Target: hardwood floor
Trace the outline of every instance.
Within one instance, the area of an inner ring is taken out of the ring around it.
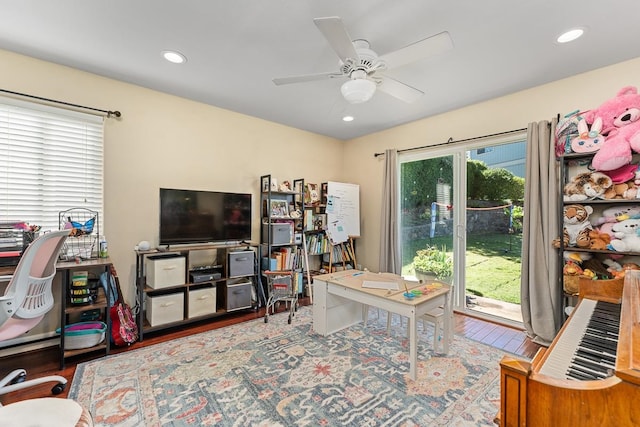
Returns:
[[[523,331],[460,314],[455,314],[455,334],[461,335],[527,358],[532,358],[540,346],[528,339]],[[49,375],[60,375],[68,379],[67,389],[57,397],[66,397],[78,363],[88,360],[87,357],[67,360],[65,369],[59,370],[58,348],[50,348],[0,359],[0,377],[17,368],[25,368],[29,379]],[[166,330],[153,334],[145,334],[144,341],[136,343],[127,348],[112,348],[111,355],[155,344],[169,340],[230,325],[236,323],[261,317],[265,314],[263,309],[257,312],[253,311],[243,311],[223,316],[213,322],[209,321],[170,330]],[[55,383],[48,383],[5,395],[0,396],[0,403],[5,404],[26,399],[51,396],[51,388]],[[308,300],[302,299],[299,304],[304,305],[308,304]]]

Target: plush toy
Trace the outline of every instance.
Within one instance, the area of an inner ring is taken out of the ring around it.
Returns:
[[[593,208],[588,205],[573,204],[564,206],[563,213],[563,241],[565,247],[569,247],[590,248],[590,242],[589,233],[593,228],[589,220],[589,215],[593,212]],[[560,247],[560,239],[555,239],[553,243],[554,247]]]
[[[289,181],[284,181],[280,184],[279,189],[279,191],[284,192],[288,192],[293,190]]]
[[[602,119],[598,117],[594,121],[590,129],[589,128],[586,120],[579,120],[577,125],[578,127],[579,134],[571,140],[571,150],[576,153],[592,153],[597,151],[601,148],[605,141],[605,137],[601,135],[602,125]]]
[[[598,116],[602,121],[602,134],[606,136],[606,140],[594,156],[592,163],[594,169],[602,171],[614,170],[630,163],[632,156],[632,150],[640,153],[640,96],[637,92],[637,87],[628,86],[621,89],[614,98],[607,100],[597,108],[587,112],[584,116],[588,123],[594,123]]]
[[[564,251],[563,253],[563,257],[565,261],[565,262],[572,261],[576,263],[580,264],[584,261],[588,260],[592,258],[592,254],[588,252],[580,252],[568,251]]]
[[[608,245],[611,241],[611,236],[608,234],[594,229],[589,231],[590,249],[597,250],[606,250]]]
[[[640,184],[640,173],[638,164],[628,164],[617,169],[610,171],[603,172],[608,176],[609,176],[614,184],[626,182],[630,180],[634,180],[638,181],[637,184]]]
[[[579,136],[578,123],[579,121],[583,120],[582,113],[579,109],[565,115],[558,123],[555,130],[555,151],[557,157],[561,157],[565,154],[572,153],[571,143],[573,139]]]
[[[585,172],[577,175],[569,182],[564,186],[564,201],[576,201],[591,200],[597,198],[605,198],[605,194],[609,188],[610,189],[613,184],[611,178],[605,174],[600,172]]]
[[[598,218],[593,218],[591,222],[593,226],[598,228],[601,233],[606,233],[613,237],[613,233],[612,229],[613,225],[619,222],[633,217],[640,214],[640,206],[636,205],[620,205],[608,208],[602,211],[602,216]]]
[[[604,260],[603,263],[608,266],[607,270],[612,276],[612,278],[624,278],[626,271],[633,270],[639,270],[640,268],[637,263],[627,263],[621,264],[613,260]]]
[[[640,252],[640,236],[638,236],[637,231],[640,227],[640,219],[627,219],[614,225],[612,229],[615,239],[610,242],[608,249],[620,252]]]
[[[636,185],[635,181],[632,180],[624,183],[615,184],[604,192],[603,198],[608,200],[615,199],[633,200],[639,198],[640,194],[638,190],[638,186]]]

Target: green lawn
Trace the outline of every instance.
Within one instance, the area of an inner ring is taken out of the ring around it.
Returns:
[[[467,237],[466,270],[466,289],[468,293],[507,302],[519,304],[520,298],[521,234],[483,234],[481,235],[471,235]],[[441,246],[446,245],[450,254],[452,250],[451,245],[452,239],[450,235],[431,239],[414,240],[408,243],[407,247],[403,252],[403,266],[402,273],[408,275],[414,273],[412,265],[413,256],[417,250],[429,245]]]

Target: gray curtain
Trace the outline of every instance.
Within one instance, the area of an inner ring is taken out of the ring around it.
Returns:
[[[550,122],[529,123],[527,137],[527,154],[525,192],[525,213],[523,228],[521,295],[521,306],[524,324],[528,335],[537,343],[548,345],[554,338],[562,323],[562,291],[559,279],[559,262],[557,250],[552,247],[552,240],[558,236],[559,182],[559,165],[555,158],[553,137],[557,123],[557,118]]]
[[[398,208],[398,194],[397,149],[387,149],[385,152],[385,167],[383,179],[382,209],[381,214],[379,269],[380,272],[389,272],[397,274],[401,274],[402,264],[400,256],[400,252],[398,234],[398,220],[397,216]]]

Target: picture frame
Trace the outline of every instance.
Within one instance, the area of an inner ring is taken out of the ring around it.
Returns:
[[[262,180],[261,184],[262,192],[265,193],[269,191],[269,177],[267,176],[263,177],[262,176]]]
[[[321,204],[327,205],[328,191],[328,182],[323,182],[325,183],[321,183],[320,196]]]
[[[320,200],[320,196],[318,186],[318,184],[308,183],[306,185],[305,199],[305,203],[310,204],[318,203]]]
[[[270,217],[286,218],[290,217],[289,216],[289,206],[287,200],[276,199],[270,201]]]

